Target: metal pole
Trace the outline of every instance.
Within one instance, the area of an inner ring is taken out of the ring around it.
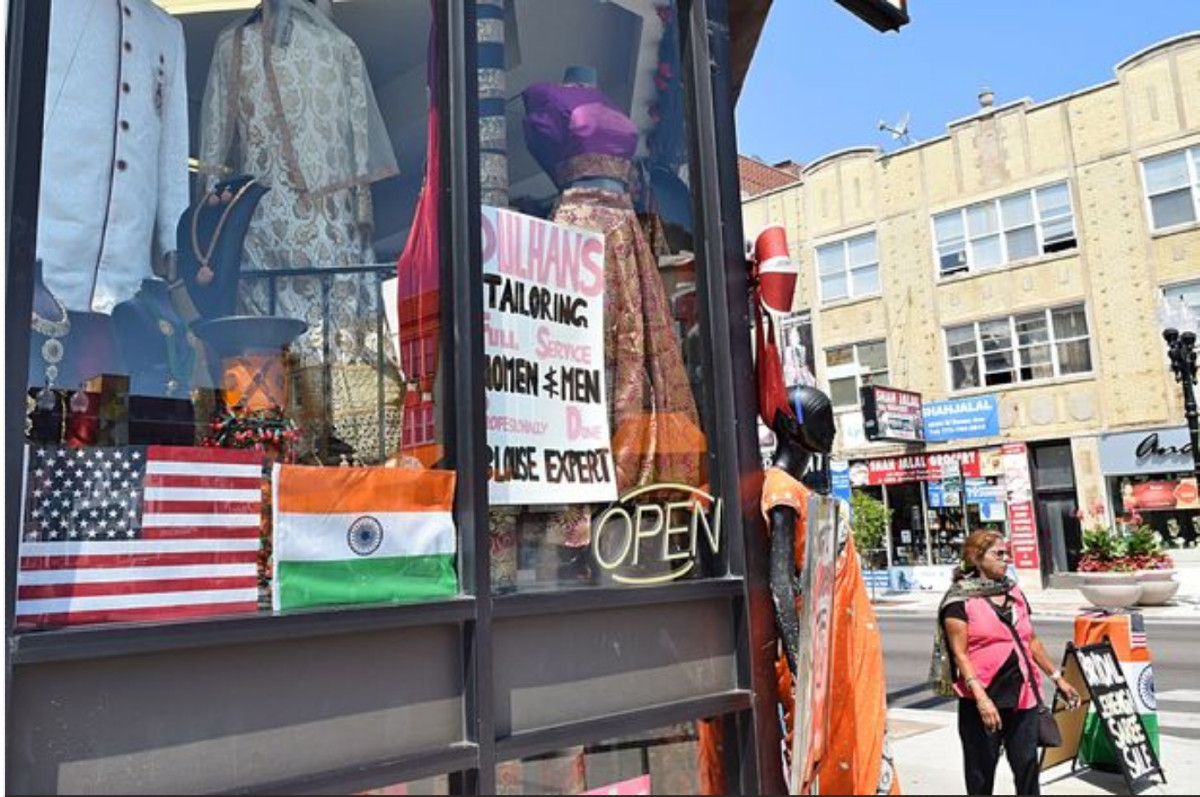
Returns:
[[[1171,327],[1163,331],[1163,336],[1168,345],[1171,367],[1177,380],[1182,386],[1186,422],[1189,432],[1194,475],[1200,483],[1200,411],[1197,406],[1195,391],[1197,369],[1195,344],[1197,335],[1190,331],[1181,333]]]

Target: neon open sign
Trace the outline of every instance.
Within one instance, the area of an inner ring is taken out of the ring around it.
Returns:
[[[673,581],[692,572],[697,564],[702,536],[708,550],[714,555],[719,554],[723,505],[722,500],[689,485],[665,483],[635,488],[622,496],[619,501],[601,514],[595,524],[592,542],[593,556],[598,565],[620,583],[649,584]],[[638,500],[657,493],[682,494],[687,498],[679,500]]]

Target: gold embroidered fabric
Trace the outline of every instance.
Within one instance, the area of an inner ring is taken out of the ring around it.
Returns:
[[[603,233],[606,247],[605,306],[605,361],[614,464],[620,493],[644,483],[677,482],[700,487],[706,446],[668,300],[652,254],[627,194],[595,189],[580,188],[564,191],[553,218],[555,222]]]

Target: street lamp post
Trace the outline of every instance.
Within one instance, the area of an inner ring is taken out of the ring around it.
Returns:
[[[1186,422],[1189,430],[1195,475],[1200,483],[1200,411],[1197,406],[1196,396],[1197,372],[1197,331],[1200,321],[1181,298],[1176,302],[1165,298],[1160,315],[1163,339],[1167,342],[1171,368],[1177,381],[1182,386]]]

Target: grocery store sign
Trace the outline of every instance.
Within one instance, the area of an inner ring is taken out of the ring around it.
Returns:
[[[868,473],[868,483],[872,485],[894,484],[918,481],[943,480],[948,463],[958,463],[960,476],[964,478],[976,478],[981,476],[979,450],[968,451],[916,454],[907,456],[872,459],[867,461]]]
[[[720,550],[723,501],[703,491],[683,484],[665,483],[638,487],[622,495],[618,502],[604,511],[597,519],[592,532],[592,555],[597,564],[617,582],[628,584],[648,584],[670,582],[686,575],[696,568],[702,539],[710,554],[717,555]]]

